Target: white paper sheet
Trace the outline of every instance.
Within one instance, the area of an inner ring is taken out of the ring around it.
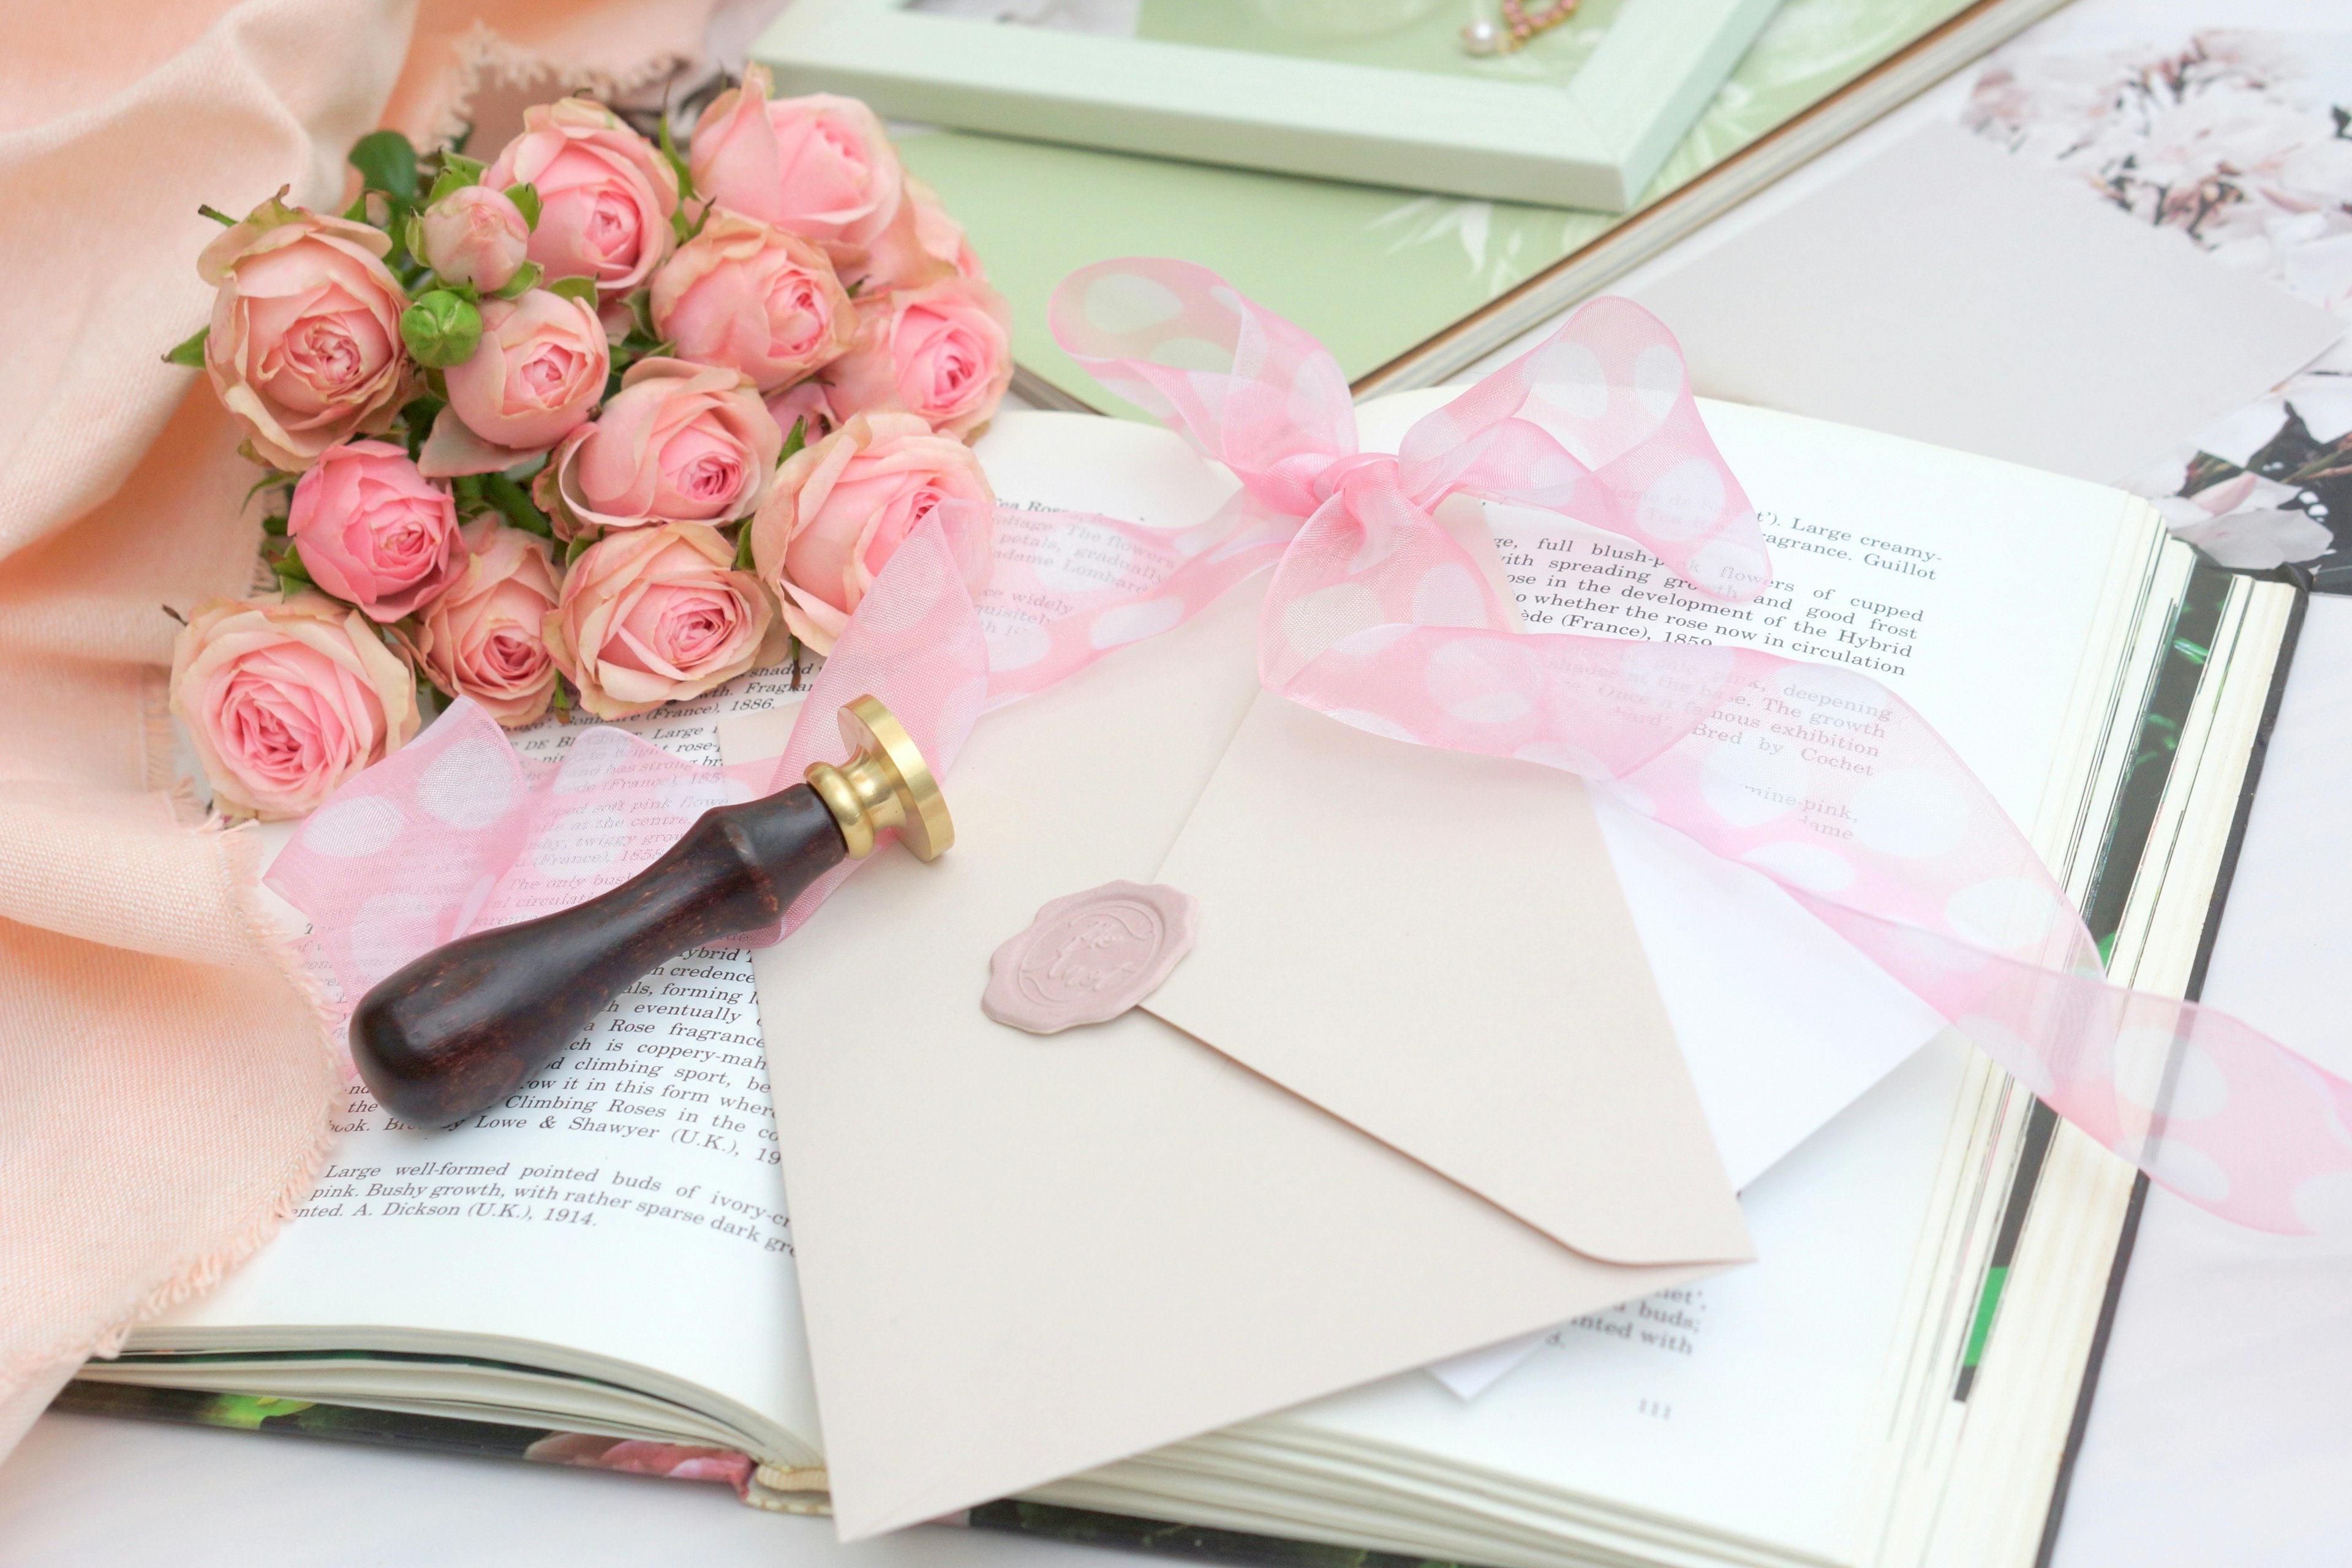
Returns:
[[[1756,222],[1731,221],[1685,248],[1674,268],[1631,281],[1627,290],[1664,320],[1681,340],[1700,394],[1803,413],[2107,483],[2137,472],[2209,424],[2265,393],[2327,349],[2343,332],[2335,317],[2068,188],[2063,177],[1947,125],[1928,124],[1841,177]]]

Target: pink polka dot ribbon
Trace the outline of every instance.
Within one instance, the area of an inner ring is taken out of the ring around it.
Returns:
[[[1248,576],[1273,568],[1259,631],[1260,677],[1270,689],[1358,728],[1399,741],[1524,760],[1577,773],[1785,889],[2075,1125],[2188,1199],[2242,1225],[2286,1233],[2352,1226],[2352,1086],[2223,1013],[2106,984],[2095,945],[2063,889],[1983,785],[1930,725],[1877,681],[1846,669],[1745,649],[1518,630],[1508,607],[1432,512],[1453,495],[1546,510],[1634,542],[1705,595],[1744,601],[1769,584],[1769,558],[1750,505],[1701,424],[1676,344],[1660,322],[1624,300],[1591,301],[1547,341],[1413,426],[1394,456],[1361,453],[1344,376],[1314,339],[1189,263],[1122,259],[1075,273],[1051,305],[1056,337],[1107,385],[1171,426],[1241,482],[1230,503],[1204,523],[1175,534],[1101,517],[1002,509],[993,519],[941,509],[898,551],[820,676],[782,764],[729,781],[616,734],[544,778],[530,778],[487,718],[462,703],[413,745],[347,785],[300,833],[273,879],[312,919],[349,987],[459,931],[602,890],[649,859],[686,826],[694,788],[764,792],[836,752],[832,710],[866,689],[894,706],[942,772],[983,710],[1049,687],[1114,648],[1177,626]],[[459,773],[494,781],[490,795],[450,788]],[[796,904],[786,929],[806,918],[831,884]],[[566,789],[565,774],[583,765],[607,771]]]

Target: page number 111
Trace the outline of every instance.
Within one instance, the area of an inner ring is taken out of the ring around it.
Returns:
[[[1664,1402],[1648,1399],[1637,1400],[1637,1413],[1641,1415],[1664,1421],[1672,1419],[1672,1405]]]

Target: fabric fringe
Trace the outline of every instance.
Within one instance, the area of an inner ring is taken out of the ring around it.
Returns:
[[[142,668],[140,697],[142,727],[142,781],[143,789],[167,796],[176,821],[192,829],[202,826],[207,810],[196,793],[194,781],[179,770],[179,733],[169,706],[169,674],[158,666]]]
[[[280,928],[261,901],[261,839],[249,826],[212,815],[189,829],[213,839],[228,870],[239,918],[258,951],[309,1006],[313,1042],[331,1085],[307,1142],[277,1184],[275,1194],[264,1209],[227,1242],[152,1289],[110,1327],[44,1352],[16,1357],[7,1370],[10,1383],[58,1364],[118,1356],[134,1327],[215,1287],[270,1239],[308,1197],[336,1146],[332,1121],[341,1087],[335,1037],[340,1010],[305,965],[297,944]]]
[[[603,100],[616,97],[658,82],[697,63],[696,57],[679,53],[656,54],[623,73],[601,68],[566,64],[506,41],[486,22],[477,18],[469,31],[453,45],[454,59],[446,71],[442,105],[426,132],[431,145],[448,146],[468,132],[474,101],[484,85],[524,86],[543,79],[565,91],[583,91]]]

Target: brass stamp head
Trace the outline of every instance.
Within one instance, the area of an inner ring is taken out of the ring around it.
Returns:
[[[895,828],[905,846],[921,860],[931,861],[953,845],[955,829],[935,778],[919,748],[892,711],[869,694],[843,706],[838,714],[840,731],[854,755],[842,764],[813,763],[803,778],[826,806],[838,825],[850,858],[861,858],[872,852],[879,832]]]

